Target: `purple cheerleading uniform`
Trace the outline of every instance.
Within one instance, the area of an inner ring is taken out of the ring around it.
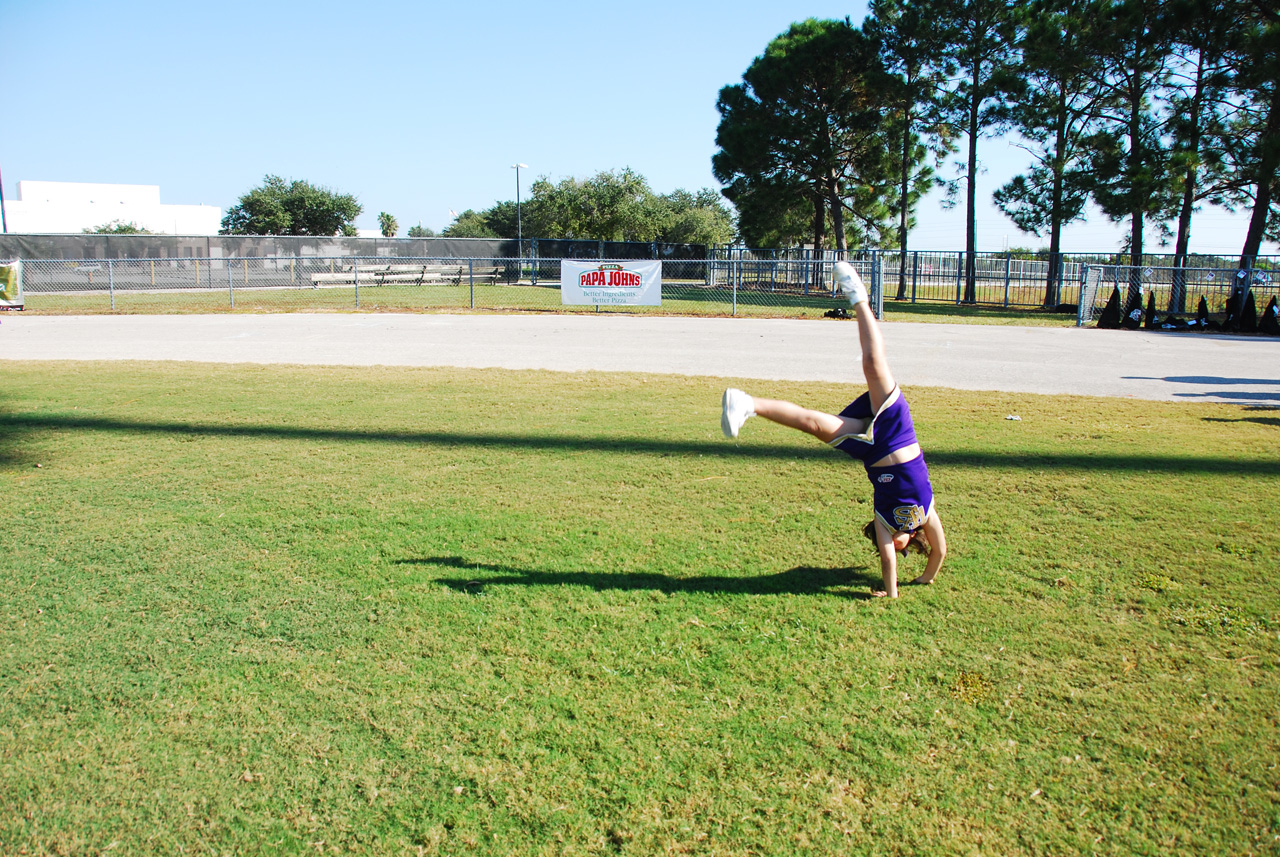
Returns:
[[[871,463],[878,461],[897,450],[917,442],[909,407],[899,388],[895,387],[878,412],[872,413],[869,393],[864,393],[842,411],[839,416],[870,421],[864,433],[840,435],[831,441],[830,445],[863,462],[873,489],[873,505],[876,517],[892,532],[913,532],[923,526],[933,510],[933,492],[923,454],[909,461],[884,467],[872,467]]]
[[[923,527],[933,510],[933,494],[925,458],[921,455],[909,461],[880,468],[867,467],[867,472],[873,486],[873,504],[876,516],[890,532],[913,532]]]

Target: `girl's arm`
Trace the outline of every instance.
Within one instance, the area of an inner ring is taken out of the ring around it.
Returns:
[[[875,529],[877,546],[880,557],[884,590],[872,592],[874,596],[896,598],[898,594],[896,567],[897,556],[893,542],[893,536],[877,518],[875,522]]]
[[[926,522],[923,528],[931,548],[925,571],[910,583],[917,585],[932,583],[946,556],[947,550],[946,536],[936,509]]]

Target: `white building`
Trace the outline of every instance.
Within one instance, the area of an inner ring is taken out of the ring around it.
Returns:
[[[9,233],[76,233],[117,222],[130,223],[152,232],[176,235],[214,235],[221,227],[222,210],[216,206],[161,204],[159,186],[33,181],[18,181],[18,199],[4,199],[5,219]]]

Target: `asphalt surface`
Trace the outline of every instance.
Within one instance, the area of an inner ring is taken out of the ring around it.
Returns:
[[[270,364],[440,366],[578,371],[623,371],[769,380],[817,380],[863,384],[856,329],[853,321],[650,317],[603,313],[598,315],[304,314],[181,316],[40,316],[11,313],[0,315],[0,360],[127,360]],[[1280,339],[1206,334],[892,322],[881,326],[894,375],[903,386],[941,386],[961,389],[1222,402],[1280,408]]]

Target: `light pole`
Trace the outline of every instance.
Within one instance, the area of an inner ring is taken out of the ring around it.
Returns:
[[[528,165],[523,163],[516,163],[510,167],[516,170],[517,208],[517,223],[518,231],[517,254],[518,260],[522,258],[522,234],[521,211],[519,170],[522,168],[528,168]]]

